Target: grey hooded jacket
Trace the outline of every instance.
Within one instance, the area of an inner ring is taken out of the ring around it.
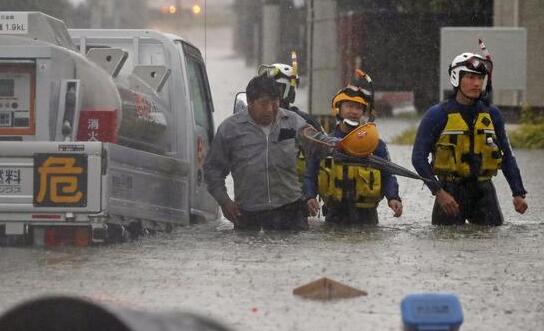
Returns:
[[[204,176],[208,190],[221,206],[229,199],[225,183],[226,176],[231,173],[233,178],[235,200],[243,210],[252,211],[270,210],[294,202],[302,197],[301,187],[296,171],[296,161],[297,155],[296,140],[299,130],[306,125],[304,119],[293,112],[280,108],[268,136],[263,131],[252,119],[248,111],[239,112],[226,119],[219,127],[204,164]]]

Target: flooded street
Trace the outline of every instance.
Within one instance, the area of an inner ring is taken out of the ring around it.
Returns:
[[[464,227],[458,228],[437,228],[430,225],[430,195],[418,183],[401,180],[406,213],[399,219],[393,219],[384,206],[379,207],[381,226],[371,229],[336,229],[325,226],[321,220],[313,219],[310,232],[295,234],[262,233],[250,235],[234,233],[228,223],[224,221],[178,229],[175,233],[142,239],[135,242],[105,247],[82,249],[69,248],[52,250],[28,248],[2,248],[1,269],[0,309],[4,310],[20,300],[41,294],[66,293],[86,296],[103,302],[156,311],[193,311],[218,319],[238,330],[359,330],[400,330],[400,300],[408,293],[422,291],[445,291],[457,293],[466,315],[463,330],[510,330],[517,327],[527,330],[538,330],[544,323],[544,268],[542,262],[544,242],[544,225],[541,220],[542,207],[536,197],[544,195],[542,182],[528,181],[530,211],[527,215],[518,218],[511,209],[505,184],[497,181],[507,225],[497,228]],[[293,288],[323,276],[331,278],[369,292],[368,296],[340,301],[326,302],[307,301],[291,295]],[[542,154],[517,152],[522,164],[531,163],[537,164]],[[397,147],[392,150],[399,156],[409,154],[409,148]]]
[[[510,190],[502,173],[494,180],[505,219],[505,226],[494,228],[470,226],[441,228],[430,225],[433,197],[420,181],[399,177],[400,194],[404,204],[404,215],[397,219],[383,201],[379,208],[380,225],[375,228],[337,228],[326,226],[321,218],[311,219],[309,231],[297,234],[281,233],[235,233],[230,222],[223,220],[177,229],[172,233],[143,238],[137,241],[104,247],[44,249],[38,248],[0,248],[0,313],[19,302],[44,294],[72,294],[88,297],[105,303],[152,311],[189,311],[209,316],[239,331],[276,330],[401,330],[400,301],[408,293],[445,291],[458,294],[466,318],[461,330],[541,330],[544,325],[544,204],[544,151],[515,150],[528,193],[528,211],[523,217],[514,212]],[[224,48],[229,46],[228,32],[212,31],[220,36],[207,46],[207,62],[216,111],[216,126],[231,112],[235,92],[243,89],[255,71]],[[329,302],[309,301],[293,296],[292,289],[322,277],[327,277],[368,292],[368,296]],[[415,123],[404,120],[381,120],[377,122],[383,138],[387,140]],[[393,161],[411,169],[411,147],[391,145],[390,152]]]

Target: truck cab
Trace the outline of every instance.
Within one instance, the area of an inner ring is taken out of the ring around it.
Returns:
[[[203,178],[203,161],[214,135],[213,105],[204,62],[198,49],[178,36],[147,30],[68,30],[61,21],[37,12],[1,12],[0,24],[11,29],[0,29],[0,105],[0,192],[0,238],[9,243],[12,238],[39,245],[106,241],[116,236],[133,235],[145,229],[170,229],[174,226],[218,217],[218,206],[206,190]]]

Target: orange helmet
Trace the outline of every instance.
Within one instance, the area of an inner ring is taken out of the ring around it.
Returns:
[[[370,93],[362,88],[350,84],[337,92],[332,101],[332,115],[335,116],[339,115],[340,108],[340,104],[345,101],[352,101],[363,105],[367,107],[369,103],[369,97]]]
[[[338,145],[340,149],[350,155],[358,157],[365,157],[369,155],[374,152],[378,145],[379,141],[379,133],[376,126],[374,122],[370,122],[359,126],[353,130],[349,133],[340,141]]]

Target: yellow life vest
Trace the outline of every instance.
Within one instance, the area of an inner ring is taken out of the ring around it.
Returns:
[[[481,111],[477,114],[472,133],[468,125],[461,115],[459,111],[451,110],[446,110],[448,113],[447,123],[434,147],[432,165],[434,173],[439,176],[468,177],[476,175],[481,180],[488,179],[497,174],[497,170],[501,167],[502,159],[502,153],[497,144],[497,139],[493,123],[490,115],[488,111]],[[471,164],[479,164],[476,170],[476,174],[471,174]]]
[[[306,165],[304,153],[303,154],[302,148],[300,148],[297,155],[296,166],[296,170],[299,180],[300,184],[304,182],[304,176]]]
[[[383,195],[381,177],[381,171],[378,169],[367,167],[354,163],[346,163],[335,161],[332,157],[328,157],[320,162],[320,167],[318,177],[318,192],[325,202],[332,200],[339,202],[345,200],[352,202],[358,208],[376,208]]]

